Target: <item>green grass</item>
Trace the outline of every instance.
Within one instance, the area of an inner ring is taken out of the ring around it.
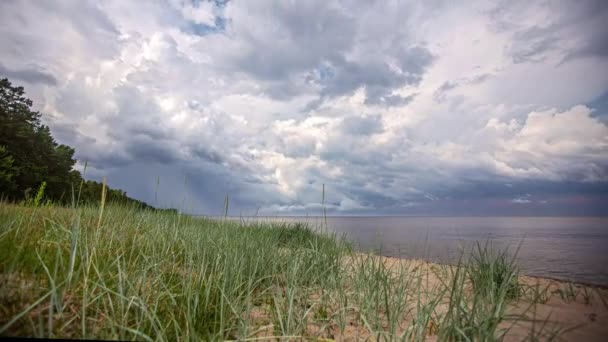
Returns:
[[[26,208],[2,203],[0,210],[0,335],[42,337],[92,338],[127,340],[191,340],[323,338],[338,339],[345,337],[379,340],[424,340],[430,335],[437,335],[440,340],[498,341],[509,331],[500,324],[519,319],[506,314],[507,305],[518,298],[518,271],[512,258],[481,246],[457,266],[437,266],[431,271],[414,263],[402,262],[392,265],[385,260],[368,254],[356,254],[343,237],[317,230],[301,223],[241,224],[227,220],[212,220],[114,205],[106,206],[101,216],[100,208],[91,206],[72,209],[57,207]],[[432,285],[428,282],[431,276],[440,280]]]
[[[497,251],[490,246],[488,242],[482,246],[478,241],[471,253],[471,257],[469,261],[469,277],[477,295],[482,297],[490,303],[507,299],[517,298],[520,291],[518,281],[519,271],[515,261],[515,256],[508,253],[508,249]]]

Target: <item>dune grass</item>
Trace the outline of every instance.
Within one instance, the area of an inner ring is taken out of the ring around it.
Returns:
[[[304,224],[271,223],[243,225],[233,221],[196,218],[171,213],[140,210],[124,206],[108,205],[101,211],[99,207],[87,206],[75,209],[56,207],[28,208],[1,203],[0,211],[0,336],[91,338],[127,340],[234,340],[323,338],[422,341],[431,336],[454,341],[490,341],[503,339],[512,323],[524,317],[506,314],[507,305],[520,297],[517,281],[519,269],[505,252],[495,253],[486,245],[475,249],[456,266],[428,266],[414,262],[391,263],[374,255],[357,253],[343,237],[317,230]]]

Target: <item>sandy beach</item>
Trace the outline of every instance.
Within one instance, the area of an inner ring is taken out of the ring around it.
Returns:
[[[505,337],[505,341],[519,341],[528,339],[533,325],[532,320],[542,325],[544,323],[549,330],[562,331],[557,340],[570,341],[605,341],[608,337],[608,289],[600,287],[574,283],[560,280],[522,275],[519,279],[519,284],[528,289],[538,288],[542,294],[540,299],[535,303],[524,295],[519,299],[509,304],[506,312],[516,314],[525,314],[531,321],[526,322],[520,321],[514,324]],[[406,260],[388,257],[382,257],[387,263],[391,263],[398,267],[402,263],[416,263],[426,270],[428,277],[427,287],[436,286],[441,283],[437,273],[432,270],[445,266],[418,260]],[[509,322],[501,323],[505,328],[511,326]],[[548,335],[540,340],[549,339]],[[429,336],[431,341],[433,336]]]
[[[519,297],[510,302],[506,307],[507,316],[525,315],[525,319],[518,318],[517,321],[502,321],[499,326],[506,331],[502,341],[517,341],[532,340],[545,341],[549,340],[566,341],[605,341],[608,336],[608,289],[596,286],[579,284],[553,279],[521,275],[518,282],[522,292]],[[446,285],[446,279],[440,275],[449,269],[456,271],[455,267],[418,260],[356,254],[354,258],[374,258],[397,272],[407,270],[422,275],[420,293],[429,293]],[[343,334],[336,328],[332,330],[327,341],[369,341],[378,340],[377,336],[370,335],[369,330],[357,319],[358,310],[354,309],[348,316],[348,322]],[[268,311],[262,306],[252,311],[252,318],[259,323],[261,328],[256,336],[263,339],[275,340],[272,334],[272,324],[263,325],[270,322]],[[429,341],[437,341],[436,328],[431,321],[428,326],[425,339]],[[450,299],[447,295],[437,307],[437,315],[444,313],[449,305]],[[310,322],[308,329],[311,335],[318,333],[321,327],[317,322]],[[310,296],[310,306],[322,301],[321,293],[315,293]],[[410,325],[409,319],[400,322],[400,331],[406,331]],[[416,315],[416,307],[410,307],[408,318],[414,319]],[[345,260],[348,265],[353,260]]]

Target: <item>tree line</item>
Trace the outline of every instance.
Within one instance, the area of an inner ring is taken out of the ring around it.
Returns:
[[[80,172],[74,169],[76,161],[74,157],[75,149],[69,146],[57,143],[52,136],[49,127],[41,123],[41,113],[32,110],[32,101],[25,97],[24,88],[13,86],[8,78],[0,79],[0,194],[3,200],[18,202],[23,201],[28,201],[37,196],[44,196],[45,200],[68,205],[79,199],[79,203],[96,203],[100,201],[103,187],[102,183],[90,180],[84,180]],[[143,209],[153,209],[153,207],[144,202],[129,197],[125,191],[118,189],[113,189],[106,186],[106,201],[135,205]]]

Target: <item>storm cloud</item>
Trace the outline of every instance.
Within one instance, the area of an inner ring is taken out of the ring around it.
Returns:
[[[52,2],[0,1],[0,75],[24,87],[59,142],[75,146],[79,169],[87,162],[87,178],[108,177],[111,186],[123,188],[130,195],[155,205],[177,207],[190,213],[219,214],[225,194],[230,194],[231,214],[320,214],[322,185],[329,214],[530,215],[601,215],[608,202],[608,131],[605,98],[608,91],[608,22],[606,1],[473,1],[453,6],[450,2],[330,1],[198,1],[162,0],[149,2],[60,0]]]

